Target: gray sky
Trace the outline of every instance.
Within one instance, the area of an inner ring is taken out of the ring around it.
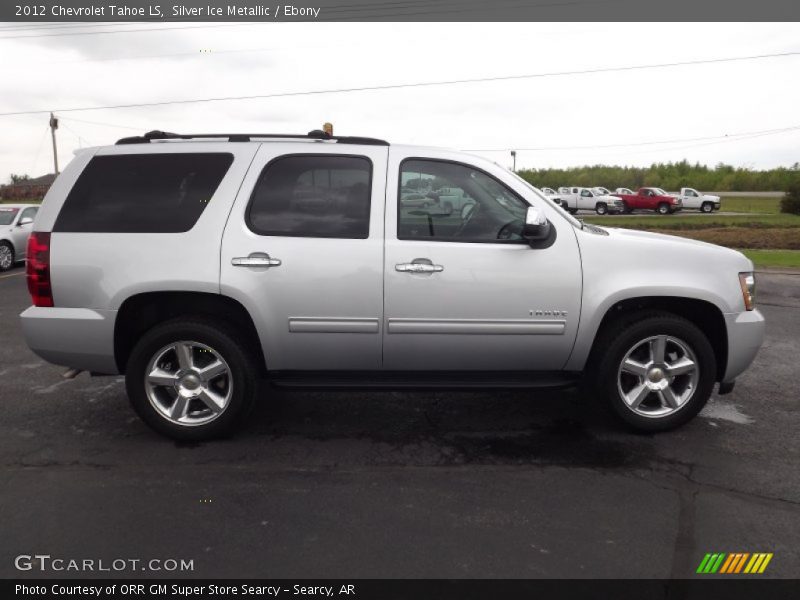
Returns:
[[[11,36],[102,30],[73,28],[14,31],[8,23],[0,28],[0,112],[121,104],[205,97],[232,96],[565,71],[800,51],[800,24],[626,24],[269,23],[206,27],[160,31],[154,25],[126,24],[105,29],[155,29],[147,32],[4,39]],[[120,137],[155,129],[183,132],[305,132],[331,120],[337,134],[382,137],[391,141],[472,149],[495,148],[548,148],[518,153],[517,167],[558,167],[597,163],[639,165],[684,159],[713,165],[720,161],[759,169],[800,162],[800,129],[774,135],[607,148],[573,148],[713,137],[800,126],[800,56],[752,61],[430,87],[182,105],[59,113],[58,149],[62,167],[79,146],[111,144]],[[53,170],[46,115],[0,116],[0,182],[13,172],[37,176]],[[481,154],[510,166],[508,151]]]

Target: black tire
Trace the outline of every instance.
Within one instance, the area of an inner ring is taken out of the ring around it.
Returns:
[[[631,209],[627,202],[624,202],[623,205],[624,205],[623,212],[625,214],[631,214],[633,211],[632,207]]]
[[[594,397],[601,396],[618,417],[632,429],[642,432],[653,432],[670,430],[686,423],[696,416],[707,402],[713,390],[716,378],[716,357],[707,336],[693,323],[672,313],[659,311],[640,311],[621,319],[605,328],[596,342],[594,347],[601,349],[592,358],[597,360],[598,365],[589,365],[590,370],[588,385],[584,386],[585,393],[591,390]],[[680,340],[690,348],[696,358],[699,374],[694,393],[681,406],[670,413],[662,416],[646,416],[633,411],[623,399],[618,384],[618,380],[621,364],[628,351],[639,342],[653,336],[669,335]]]
[[[663,215],[666,215],[670,213],[670,207],[668,203],[664,202],[659,204],[658,205],[656,210],[659,214]]]
[[[608,209],[607,204],[603,202],[600,202],[596,204],[595,210],[598,215],[604,215],[608,213]]]
[[[0,243],[0,249],[3,253],[6,256],[10,255],[10,262],[8,262],[4,265],[1,261],[0,263],[0,272],[6,271],[12,268],[16,263],[16,259],[13,246],[9,243],[4,241]]]
[[[705,213],[709,213],[713,212],[714,208],[714,204],[711,202],[704,202],[701,206],[701,212]]]
[[[202,441],[229,436],[236,431],[252,410],[257,395],[259,367],[255,359],[256,353],[240,341],[247,338],[233,326],[222,323],[215,323],[199,318],[179,318],[162,323],[147,331],[133,347],[126,369],[126,386],[129,399],[135,411],[144,422],[158,433],[179,441]],[[232,389],[230,398],[224,409],[212,421],[202,424],[184,425],[173,422],[159,412],[149,400],[145,386],[145,375],[148,364],[158,351],[168,345],[183,340],[188,340],[208,346],[223,358],[229,367]]]

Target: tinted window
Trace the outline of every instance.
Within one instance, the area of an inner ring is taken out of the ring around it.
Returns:
[[[368,237],[371,196],[371,162],[363,157],[339,156],[298,155],[279,158],[267,165],[261,174],[254,190],[247,216],[249,228],[260,235],[363,239]]]
[[[425,239],[447,241],[478,242],[497,242],[521,240],[521,232],[528,204],[499,181],[481,171],[465,165],[439,161],[417,159],[404,161],[401,166],[398,208],[398,239]]]
[[[184,232],[192,228],[211,199],[233,160],[233,155],[226,153],[176,153],[172,154],[144,154],[94,157],[80,176],[68,196],[55,224],[54,230],[69,232],[167,233]]]

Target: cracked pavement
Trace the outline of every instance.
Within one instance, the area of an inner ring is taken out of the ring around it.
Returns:
[[[19,268],[0,280],[0,385],[1,529],[0,577],[65,576],[71,573],[20,573],[13,568],[14,555],[44,553],[66,558],[193,558],[195,577],[378,578],[421,577],[691,577],[706,552],[774,552],[774,557],[763,577],[796,577],[800,569],[800,443],[796,364],[800,349],[800,275],[770,274],[759,277],[759,304],[767,319],[767,340],[755,363],[729,396],[714,396],[705,411],[686,427],[665,434],[641,435],[626,432],[602,409],[570,392],[322,392],[266,390],[247,430],[231,440],[202,444],[175,444],[152,433],[131,413],[120,377],[61,379],[62,368],[43,363],[23,345],[17,315],[29,302]]]

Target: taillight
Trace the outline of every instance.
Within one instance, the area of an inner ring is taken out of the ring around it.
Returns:
[[[28,288],[33,304],[38,307],[54,307],[50,276],[50,242],[51,234],[47,232],[33,232],[29,237],[27,247],[27,253],[26,272]]]

